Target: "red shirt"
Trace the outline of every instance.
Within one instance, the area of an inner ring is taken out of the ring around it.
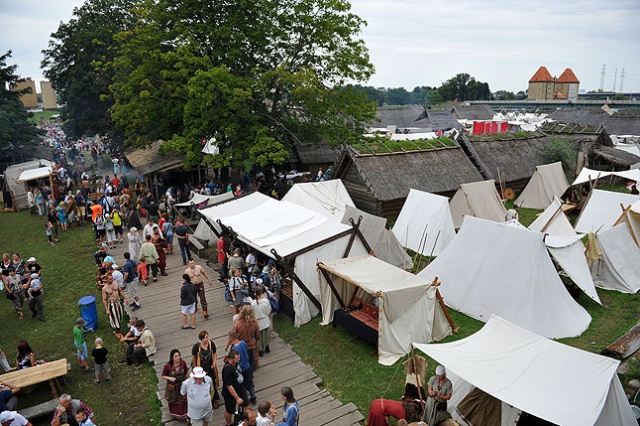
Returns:
[[[225,238],[221,236],[217,241],[218,260],[219,264],[225,262],[226,256],[226,244],[224,239]]]

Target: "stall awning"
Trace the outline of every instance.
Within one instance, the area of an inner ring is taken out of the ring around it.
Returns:
[[[51,167],[43,167],[35,169],[22,171],[17,180],[18,183],[23,182],[27,182],[33,180],[42,178],[49,177],[51,173]]]

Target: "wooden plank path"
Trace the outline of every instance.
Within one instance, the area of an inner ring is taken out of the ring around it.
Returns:
[[[168,360],[170,351],[175,348],[179,349],[188,366],[191,359],[191,348],[198,340],[198,331],[207,330],[217,349],[218,370],[222,372],[225,343],[232,324],[232,314],[228,303],[223,300],[224,287],[217,279],[219,275],[192,251],[192,256],[197,263],[203,266],[214,283],[211,288],[205,283],[209,317],[206,321],[199,305],[195,330],[183,330],[179,302],[179,291],[182,281],[181,277],[185,270],[176,240],[174,255],[167,256],[167,276],[159,276],[155,284],[149,276],[148,286],[139,285],[141,309],[133,313],[127,306],[129,314],[144,320],[156,339],[157,352],[152,358],[158,379],[158,397],[162,402],[162,420],[165,425],[178,426],[187,422],[173,419],[169,414],[167,404],[163,398],[165,383],[161,376],[163,366]],[[300,426],[343,426],[360,425],[364,418],[353,403],[345,404],[333,398],[328,391],[321,388],[322,381],[309,366],[305,365],[291,347],[273,333],[269,353],[260,359],[259,367],[254,374],[257,401],[270,400],[279,411],[276,420],[281,421],[282,411],[282,402],[280,398],[280,387],[290,386],[300,405]],[[123,254],[127,249],[126,242],[109,251],[119,265],[124,263]],[[225,426],[223,403],[214,413],[214,422],[211,426]]]

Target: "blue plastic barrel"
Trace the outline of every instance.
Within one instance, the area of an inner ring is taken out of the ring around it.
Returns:
[[[90,329],[93,331],[97,330],[98,326],[98,315],[95,296],[94,295],[90,295],[82,298],[78,301],[78,305],[80,308],[82,318],[87,322],[86,329]]]

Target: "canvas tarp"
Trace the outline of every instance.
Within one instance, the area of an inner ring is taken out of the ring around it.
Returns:
[[[459,229],[463,221],[464,216],[470,216],[501,222],[505,221],[506,210],[502,202],[496,189],[494,180],[489,180],[473,183],[461,184],[451,201],[450,207],[455,229]]]
[[[304,207],[284,201],[279,201],[258,193],[249,195],[198,211],[212,223],[218,220],[224,225],[232,228],[238,235],[238,239],[274,259],[273,248],[279,256],[285,257],[291,255],[295,257],[294,272],[317,299],[320,294],[316,273],[316,262],[343,256],[348,245],[350,226],[339,223]],[[307,323],[318,311],[303,292],[294,284],[293,304],[296,314],[295,325]],[[355,238],[349,254],[356,255],[367,254],[361,240]]]
[[[625,217],[625,220],[628,221],[631,228],[637,244],[640,245],[640,201],[636,201],[631,207]]]
[[[438,256],[441,252],[454,238],[455,232],[451,213],[448,198],[411,188],[408,196],[393,227],[393,232],[399,242],[414,251],[426,256]]]
[[[622,223],[606,231],[601,231],[596,234],[596,239],[601,252],[601,259],[592,264],[592,273],[594,277],[594,281],[597,286],[602,288],[619,291],[625,293],[637,293],[640,289],[640,249],[633,240],[626,224]]]
[[[17,180],[18,183],[22,183],[37,179],[47,178],[51,175],[52,171],[52,167],[43,167],[35,169],[27,170],[22,172],[19,176]]]
[[[321,182],[302,183],[294,184],[283,198],[283,201],[288,201],[310,209],[325,216],[334,218],[334,220],[341,221],[344,215],[347,206],[356,207],[353,202],[344,185],[340,179],[335,179]]]
[[[53,168],[53,163],[47,160],[41,159],[8,166],[4,173],[5,179],[5,185],[7,185],[13,197],[14,205],[14,209],[18,211],[28,208],[27,197],[27,191],[24,182],[19,182],[20,175],[25,171],[47,167],[48,168]]]
[[[553,201],[528,228],[532,230],[546,234],[545,243],[551,255],[559,265],[578,287],[597,303],[601,303],[595,287],[585,254],[585,248],[581,240],[582,235],[576,233],[562,209],[562,202],[555,196]]]
[[[359,218],[362,217],[359,229],[362,233],[365,239],[373,251],[376,257],[392,265],[405,269],[410,269],[413,265],[411,257],[406,252],[392,231],[386,228],[386,219],[381,217],[370,214],[351,206],[347,206],[341,223],[350,224],[351,218],[354,224],[357,223]]]
[[[418,274],[426,280],[438,277],[442,283],[440,290],[447,305],[485,323],[493,313],[548,338],[560,338],[580,335],[588,326],[591,319],[588,313],[572,299],[558,275],[543,240],[543,234],[503,222],[499,223],[467,216],[459,232],[443,253]]]
[[[580,214],[576,222],[575,230],[580,233],[584,233],[609,230],[623,213],[621,205],[625,208],[640,200],[640,196],[604,190],[594,189],[591,193],[587,203]]]
[[[391,365],[411,350],[411,342],[418,341],[426,343],[441,339],[453,333],[443,310],[436,298],[436,290],[425,280],[372,256],[356,256],[343,259],[330,260],[319,263],[318,267],[328,272],[332,282],[343,301],[347,300],[357,287],[361,288],[370,295],[377,297],[379,302],[378,335],[378,350],[379,362],[384,365]],[[323,311],[322,325],[329,325],[333,320],[334,311],[341,307],[324,276],[318,271]]]
[[[636,169],[629,170],[623,171],[615,171],[611,172],[603,171],[592,170],[587,168],[583,168],[572,184],[572,186],[603,178],[612,175],[620,177],[632,181],[640,182],[640,170]]]
[[[175,207],[191,207],[192,204],[194,204],[200,209],[233,199],[234,197],[233,192],[227,192],[222,194],[210,196],[195,193],[192,199],[182,203],[178,203],[173,206]]]
[[[404,250],[391,231],[386,228],[386,219],[362,211],[356,208],[341,180],[337,179],[321,182],[295,184],[282,200],[308,208],[335,221],[349,225],[352,218],[355,224],[362,215],[360,230],[377,257],[399,267],[411,268],[412,264],[411,259]]]
[[[558,425],[569,426],[608,426],[612,425],[638,426],[616,372],[619,361],[571,347],[548,339],[513,324],[497,316],[491,316],[486,325],[473,335],[455,342],[440,344],[428,344],[414,343],[415,347],[446,367],[448,377],[453,381],[453,392],[447,408],[455,418],[459,417],[456,408],[474,386],[502,401],[502,422],[481,424],[513,425],[519,411],[523,411]]]
[[[553,201],[554,197],[561,197],[564,192],[569,188],[569,184],[566,178],[561,162],[557,162],[551,164],[536,166],[536,169],[531,179],[518,198],[514,202],[517,206],[526,208],[537,209],[544,209]]]

